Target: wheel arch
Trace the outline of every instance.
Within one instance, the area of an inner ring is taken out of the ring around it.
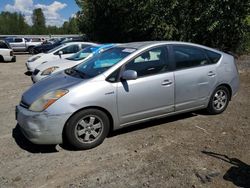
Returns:
[[[36,47],[33,45],[29,46],[28,45],[28,49]]]
[[[103,112],[108,116],[110,124],[110,131],[114,130],[114,121],[112,116],[110,112],[104,108],[97,106],[87,106],[89,107],[85,107],[80,109],[75,112],[69,117],[64,125],[62,135],[63,135],[63,139],[64,141],[65,133],[65,128],[68,122],[71,118],[72,117],[79,112],[84,110],[91,109],[95,109],[99,110]]]
[[[3,61],[4,63],[4,58],[1,54],[0,56],[0,61]]]
[[[230,94],[229,99],[230,100],[231,100],[232,94],[232,89],[230,85],[226,83],[223,83],[219,85],[215,88],[219,88],[217,87],[223,86],[227,88],[229,92],[229,96]]]

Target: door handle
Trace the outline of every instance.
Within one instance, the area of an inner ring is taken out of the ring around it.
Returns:
[[[209,71],[208,73],[208,77],[209,75],[211,77],[216,75],[213,71]]]
[[[167,86],[172,84],[172,81],[170,80],[164,80],[161,85],[166,86]]]

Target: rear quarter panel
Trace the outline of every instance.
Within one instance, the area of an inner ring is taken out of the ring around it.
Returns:
[[[220,84],[225,84],[229,85],[232,91],[232,96],[234,96],[237,92],[239,89],[239,84],[240,84],[239,80],[239,76],[237,68],[235,62],[234,57],[228,54],[224,53],[222,53],[222,57],[217,67],[217,77],[218,81],[217,86],[222,85]]]

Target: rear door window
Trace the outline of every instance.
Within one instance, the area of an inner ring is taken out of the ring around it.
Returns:
[[[59,51],[62,51],[64,55],[65,54],[70,54],[75,53],[79,51],[79,47],[76,43],[75,45],[71,45],[66,47]]]
[[[81,49],[83,49],[89,46],[91,46],[86,44],[81,44]]]
[[[177,70],[182,69],[196,67],[206,65],[210,63],[205,54],[203,49],[197,48],[199,47],[194,47],[186,45],[173,45],[173,50],[176,67]]]

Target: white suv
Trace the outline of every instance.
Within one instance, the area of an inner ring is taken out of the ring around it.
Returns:
[[[0,62],[7,61],[15,62],[16,61],[16,57],[14,56],[13,51],[9,44],[3,41],[0,41]]]

